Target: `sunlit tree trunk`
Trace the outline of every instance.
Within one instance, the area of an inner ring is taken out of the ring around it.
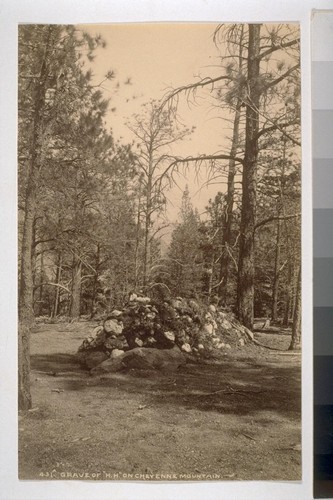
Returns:
[[[280,264],[280,249],[280,223],[278,219],[277,224],[276,244],[275,253],[274,275],[273,282],[272,307],[272,321],[276,321],[278,314],[278,302],[279,282],[280,270],[279,272]]]
[[[232,158],[229,162],[228,179],[228,185],[226,201],[226,209],[223,223],[222,240],[222,255],[220,263],[220,270],[219,283],[220,281],[219,291],[220,303],[226,304],[229,273],[230,257],[228,247],[231,241],[231,234],[233,217],[234,199],[234,180],[236,172],[236,163]],[[241,112],[241,99],[238,99],[234,120],[232,143],[230,154],[231,157],[236,156],[237,148],[239,140],[239,128]]]
[[[150,232],[151,226],[152,204],[152,177],[153,173],[152,154],[152,150],[150,153],[151,156],[149,160],[147,180],[146,195],[145,220],[144,243],[144,260],[143,279],[143,283],[145,289],[147,285],[149,278],[150,269],[151,249]]]
[[[239,132],[241,113],[241,109],[243,101],[243,96],[239,95],[236,102],[234,119],[232,140],[230,152],[231,159],[229,161],[227,190],[226,201],[226,208],[223,222],[222,241],[222,254],[220,264],[220,272],[219,279],[220,285],[218,290],[218,294],[220,298],[220,303],[225,305],[227,300],[228,280],[229,276],[230,256],[228,247],[231,242],[231,234],[233,218],[234,200],[234,196],[235,190],[234,181],[236,173],[236,161],[233,159],[236,155],[239,142]],[[244,27],[242,25],[239,43],[239,50],[238,69],[241,74],[243,63],[243,41]]]
[[[55,318],[58,314],[59,310],[60,294],[60,287],[56,286],[55,289],[55,297],[51,315],[52,318]],[[59,253],[56,268],[56,277],[55,281],[56,285],[60,284],[62,269],[62,255],[60,251]]]
[[[20,410],[26,410],[32,407],[30,388],[30,330],[34,322],[33,303],[33,280],[32,257],[33,240],[34,226],[37,202],[37,193],[41,167],[42,167],[42,146],[44,129],[43,118],[43,113],[47,83],[48,71],[46,62],[48,55],[52,27],[49,27],[45,42],[45,47],[44,58],[41,62],[41,68],[39,78],[34,82],[33,103],[34,101],[33,119],[31,127],[30,152],[30,160],[27,175],[27,183],[25,197],[25,213],[22,239],[21,266],[19,296],[19,319],[18,342],[18,404]]]
[[[80,317],[81,293],[81,281],[82,267],[82,263],[80,259],[75,259],[73,267],[72,293],[70,311],[70,317],[74,320]]]
[[[301,266],[299,267],[298,276],[296,294],[295,301],[295,305],[293,318],[292,335],[291,343],[288,350],[300,350],[301,346]]]
[[[240,237],[240,250],[239,257],[237,301],[238,309],[238,316],[241,322],[248,328],[253,329],[254,309],[254,235],[256,215],[256,195],[257,173],[258,141],[259,119],[259,110],[260,88],[259,83],[260,61],[260,24],[250,24],[249,29],[248,66],[248,95],[246,101],[246,132],[245,151],[242,182],[242,203]]]

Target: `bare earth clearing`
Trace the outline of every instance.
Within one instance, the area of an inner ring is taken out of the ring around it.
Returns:
[[[157,480],[161,479],[188,480],[220,479],[225,480],[301,480],[301,428],[300,355],[250,346],[228,351],[222,360],[213,362],[189,363],[175,374],[165,375],[155,372],[142,372],[117,373],[99,377],[92,377],[78,366],[74,358],[78,347],[96,323],[81,322],[74,324],[40,324],[31,337],[33,409],[26,415],[19,415],[19,473],[21,479],[74,479]],[[280,332],[256,333],[256,339],[267,345],[286,350],[290,342],[290,335]]]

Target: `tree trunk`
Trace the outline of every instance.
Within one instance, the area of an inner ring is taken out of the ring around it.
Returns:
[[[238,312],[239,320],[249,329],[253,329],[254,309],[254,234],[256,214],[256,194],[257,172],[258,142],[260,90],[259,85],[260,61],[260,24],[249,24],[249,31],[248,62],[248,95],[246,101],[246,131],[245,150],[242,181],[242,203],[240,237],[240,243],[237,298]]]
[[[228,245],[230,245],[231,239],[231,233],[233,217],[234,193],[234,179],[236,172],[236,163],[234,160],[230,160],[228,174],[228,184],[226,204],[226,209],[223,223],[222,242],[222,255],[220,263],[220,271],[219,280],[220,284],[218,293],[220,298],[220,302],[225,305],[227,297],[227,287],[228,283],[230,258],[228,249]],[[236,154],[239,138],[239,127],[241,112],[240,113],[242,99],[238,99],[234,121],[232,144],[230,152],[230,156],[235,156]]]
[[[96,299],[98,284],[99,275],[100,257],[100,245],[98,242],[97,247],[97,249],[95,263],[95,272],[92,286],[90,314],[90,318],[91,320],[94,316],[96,312]]]
[[[291,319],[293,319],[295,312],[296,304],[297,300],[297,296],[298,276],[298,268],[295,268],[294,271],[293,275],[293,279],[292,290],[293,290],[291,303],[290,312]]]
[[[152,204],[152,177],[153,167],[152,160],[150,157],[149,166],[147,184],[146,200],[145,215],[145,223],[144,246],[144,259],[143,282],[144,288],[146,288],[148,283],[148,279],[150,270],[151,249],[150,234],[151,218]],[[152,156],[152,153],[149,154]]]
[[[60,292],[60,287],[56,286],[55,297],[54,303],[51,315],[52,318],[55,318],[58,314],[59,310]],[[56,275],[55,283],[58,285],[60,283],[62,270],[62,256],[61,252],[59,252],[57,264]]]
[[[289,345],[289,350],[300,350],[301,346],[301,265],[299,268],[296,294],[295,303],[295,307],[293,319],[292,333],[292,337],[290,347]]]
[[[137,290],[139,286],[139,254],[141,226],[141,183],[140,181],[139,188],[138,202],[137,217],[136,234],[135,245],[134,268],[135,275],[134,280],[134,290]]]
[[[19,298],[19,316],[18,339],[18,406],[19,410],[28,410],[32,405],[30,390],[30,330],[34,322],[33,305],[33,284],[32,261],[32,245],[33,229],[35,209],[35,194],[30,192],[26,199],[25,216],[23,234],[21,258],[21,268]]]
[[[40,172],[42,165],[42,146],[44,135],[43,113],[47,83],[48,71],[46,62],[48,55],[51,32],[52,28],[49,27],[43,61],[41,61],[41,70],[39,78],[36,80],[33,99],[34,107],[33,121],[31,127],[30,154],[30,160],[27,175],[27,184],[25,196],[25,215],[23,229],[21,259],[21,265],[19,299],[18,356],[18,406],[20,410],[26,410],[31,408],[32,403],[30,391],[30,330],[34,322],[33,303],[33,280],[32,257],[33,236],[37,199],[37,195]]]
[[[221,304],[226,305],[229,273],[230,257],[228,249],[231,242],[231,233],[233,218],[234,192],[234,180],[236,172],[236,163],[232,158],[229,162],[227,191],[225,216],[223,221],[222,242],[222,254],[220,264],[220,270],[219,279],[220,285],[218,291],[219,299]],[[231,157],[236,156],[239,140],[239,129],[241,113],[241,108],[243,101],[243,96],[239,95],[237,99],[234,118],[232,142],[230,152]],[[242,26],[239,44],[239,71],[241,74],[243,62],[243,28]]]
[[[80,316],[81,294],[81,275],[82,265],[81,260],[77,259],[74,263],[73,270],[72,293],[70,311],[70,316],[72,320],[77,320]]]
[[[276,247],[275,255],[274,278],[273,283],[272,306],[271,318],[274,323],[277,319],[278,313],[278,299],[279,285],[279,281],[280,269],[279,271],[280,263],[280,223],[278,219],[277,224]]]
[[[292,266],[290,262],[288,262],[288,270],[287,283],[285,295],[285,305],[283,321],[283,325],[284,327],[288,327],[289,323],[289,319],[291,307],[291,302],[292,274]]]
[[[41,248],[40,259],[40,277],[39,290],[38,309],[38,315],[41,316],[43,315],[43,290],[44,266],[44,253],[43,248]]]

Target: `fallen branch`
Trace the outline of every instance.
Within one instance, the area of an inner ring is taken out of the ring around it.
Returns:
[[[251,340],[255,345],[271,350],[275,351],[284,352],[280,349],[276,348],[265,345],[254,339],[251,339]]]
[[[208,396],[220,393],[227,394],[235,394],[242,393],[246,395],[249,393],[254,394],[258,394],[266,391],[258,390],[260,391],[246,390],[238,390],[231,388],[228,389],[223,389],[204,394],[203,396]]]
[[[242,435],[247,438],[251,440],[256,441],[255,438],[254,438],[251,436],[245,433],[241,432],[238,434]]]
[[[252,332],[246,328],[245,327],[245,332],[247,336],[250,340],[252,342],[256,345],[274,351],[285,352],[280,349],[268,346],[261,343],[255,339]]]

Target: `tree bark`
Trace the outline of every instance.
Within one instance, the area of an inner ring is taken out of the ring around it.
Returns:
[[[257,173],[258,142],[260,91],[259,79],[260,67],[260,24],[249,24],[249,40],[247,69],[248,73],[248,95],[246,101],[246,131],[245,150],[242,183],[242,208],[241,212],[240,245],[238,276],[237,303],[239,320],[249,329],[253,329],[254,309],[254,235],[256,215],[256,195]]]
[[[144,246],[144,261],[143,278],[143,282],[144,288],[147,288],[150,269],[151,248],[150,235],[151,220],[152,202],[152,178],[153,174],[152,145],[150,151],[149,164],[148,169],[146,198],[145,217],[145,223]]]
[[[21,266],[19,296],[19,317],[18,340],[18,403],[20,411],[30,409],[32,404],[30,389],[30,330],[34,322],[33,301],[33,280],[32,257],[33,238],[35,217],[37,201],[38,184],[42,165],[42,147],[44,131],[43,114],[48,75],[47,60],[48,56],[51,32],[52,28],[49,27],[46,39],[46,46],[43,59],[41,62],[41,68],[40,75],[35,84],[33,99],[34,107],[30,145],[30,161],[28,167],[26,192],[25,195],[25,215],[23,229],[21,259]]]
[[[138,202],[137,215],[136,236],[135,243],[134,266],[135,277],[134,278],[134,290],[137,290],[139,286],[139,252],[141,232],[141,181],[139,184]]]
[[[55,318],[58,314],[59,310],[60,292],[60,287],[56,286],[55,294],[55,298],[51,315],[52,318]],[[56,277],[55,282],[57,285],[60,284],[62,269],[62,255],[60,251],[59,253],[57,263],[56,273]]]
[[[271,318],[273,322],[277,320],[278,312],[278,305],[279,279],[280,273],[279,269],[280,265],[280,222],[281,221],[277,220],[277,224],[276,245],[275,256],[274,277],[273,284],[272,303],[272,307]]]
[[[43,285],[44,279],[44,254],[43,247],[41,248],[40,259],[40,272],[39,289],[38,308],[38,315],[41,316],[43,315],[43,293],[44,289]]]
[[[72,320],[76,320],[80,317],[81,297],[81,283],[82,265],[81,260],[75,258],[73,270],[72,293],[70,311],[70,316]]]
[[[227,297],[227,289],[228,283],[230,258],[227,246],[230,245],[233,216],[234,194],[234,180],[236,172],[236,163],[233,159],[229,161],[228,180],[228,184],[226,204],[226,209],[223,223],[222,240],[222,255],[220,265],[220,271],[219,282],[221,282],[218,293],[220,298],[220,302],[225,305]],[[234,120],[232,144],[230,152],[230,156],[234,156],[236,155],[239,138],[239,127],[240,119],[241,99],[238,99]]]
[[[301,346],[301,265],[299,268],[297,286],[295,302],[295,306],[293,318],[292,335],[291,343],[288,350],[300,350]]]
[[[95,263],[95,271],[92,288],[91,306],[90,311],[90,318],[91,320],[94,316],[96,312],[96,299],[98,283],[99,276],[100,258],[100,245],[98,242],[97,247]]]
[[[219,282],[221,283],[218,290],[219,299],[221,304],[226,305],[227,298],[230,258],[228,247],[231,242],[231,233],[233,218],[234,192],[234,180],[236,172],[236,161],[232,158],[236,156],[239,140],[239,130],[241,114],[241,109],[243,101],[243,95],[238,95],[236,103],[233,130],[232,142],[230,152],[231,159],[229,161],[226,205],[226,209],[223,222],[222,241],[222,254],[220,264]],[[238,64],[240,73],[242,72],[243,60],[243,33],[244,29],[242,26],[239,44],[239,57]]]
[[[292,266],[289,260],[288,264],[288,268],[287,283],[285,295],[285,304],[283,321],[283,325],[284,327],[288,327],[289,323],[289,319],[291,307],[291,297],[292,291],[291,293],[292,283]]]

